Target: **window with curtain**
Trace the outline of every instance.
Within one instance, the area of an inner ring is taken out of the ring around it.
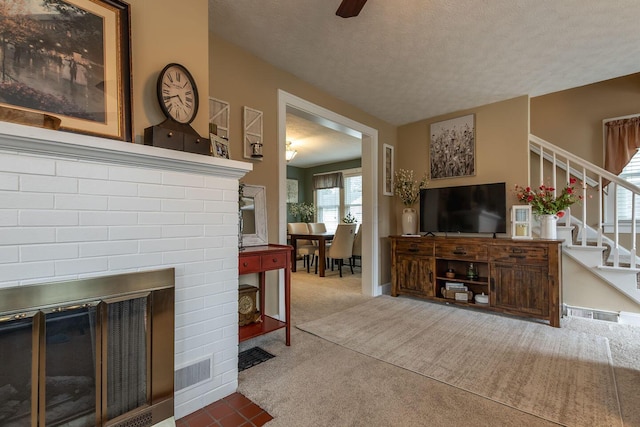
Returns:
[[[640,155],[637,150],[640,146],[640,115],[611,120],[604,122],[605,148],[605,169],[613,173],[635,185],[640,186]],[[630,224],[632,217],[632,193],[616,185],[615,196],[609,185],[609,189],[605,198],[605,223],[614,223],[614,206],[617,210],[619,223]],[[636,196],[636,218],[640,213],[640,197]]]
[[[327,176],[337,174],[327,174],[314,176],[315,195],[317,211],[317,221],[325,223],[328,231],[334,231],[345,216],[350,212],[356,218],[358,223],[362,224],[362,173],[360,168],[338,172],[340,178],[327,178]],[[335,186],[331,188],[316,188],[316,182],[329,183],[336,185],[342,182],[342,188]],[[316,179],[316,177],[324,177],[320,179]]]
[[[619,220],[626,221],[631,221],[632,207],[632,197],[631,192],[617,186],[616,191],[617,194],[616,199],[617,209]],[[640,155],[636,150],[636,153],[618,176],[637,186],[640,186]],[[636,213],[640,215],[640,197],[637,196],[635,201],[636,205]],[[610,215],[614,215],[612,211]],[[613,221],[613,217],[611,217],[611,221]],[[611,205],[612,202],[608,204]]]

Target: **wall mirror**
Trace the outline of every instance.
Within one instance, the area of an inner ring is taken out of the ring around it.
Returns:
[[[265,186],[245,185],[240,203],[240,210],[242,218],[242,246],[256,246],[268,244],[267,229],[266,194]]]

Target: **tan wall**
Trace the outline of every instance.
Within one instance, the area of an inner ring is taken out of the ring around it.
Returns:
[[[640,313],[640,306],[626,296],[604,282],[588,270],[566,255],[563,259],[563,302],[569,306],[591,308],[606,311],[612,311],[616,312],[621,311]]]
[[[529,99],[526,95],[512,99],[424,120],[398,127],[398,146],[395,153],[396,159],[396,168],[411,169],[419,176],[425,171],[429,174],[429,131],[431,123],[475,113],[476,139],[476,175],[471,177],[449,178],[430,181],[429,186],[433,188],[497,182],[507,182],[507,209],[516,201],[511,189],[517,184],[524,185],[527,181],[527,152]],[[402,210],[402,204],[396,199],[395,213],[398,218]],[[396,226],[396,232],[401,233],[399,221]]]
[[[200,99],[198,115],[191,126],[202,135],[208,135],[209,56],[208,37],[208,0],[191,0],[180,3],[179,13],[176,13],[176,2],[168,0],[129,0],[131,17],[133,124],[134,140],[138,143],[142,143],[142,135],[145,127],[160,123],[165,118],[158,104],[156,93],[156,83],[159,72],[169,63],[175,62],[184,65],[190,72],[196,81]]]
[[[531,133],[571,152],[599,166],[603,167],[602,120],[604,119],[640,113],[640,73],[554,93],[547,95],[531,98]]]
[[[382,143],[396,145],[396,127],[372,116],[330,95],[286,72],[274,67],[248,52],[230,43],[210,32],[209,43],[211,48],[210,59],[210,95],[230,103],[230,154],[232,159],[243,160],[242,143],[243,136],[242,123],[242,107],[246,106],[262,111],[264,115],[263,134],[263,161],[251,161],[255,168],[241,180],[246,183],[266,186],[268,218],[268,233],[270,242],[277,243],[279,234],[278,229],[278,176],[277,143],[278,139],[277,92],[280,89],[353,120],[378,130],[378,171],[382,169]],[[389,216],[391,198],[382,196],[382,173],[379,173],[378,181],[379,193],[378,205],[379,225],[379,234],[382,240],[388,235],[392,220]],[[381,242],[381,258],[373,261],[380,264],[381,280],[383,284],[390,279],[390,255]],[[275,301],[272,295],[268,295],[267,311],[273,310]]]
[[[463,185],[475,183],[506,182],[508,207],[515,201],[510,192],[514,185],[527,183],[527,136],[529,132],[529,105],[531,105],[531,132],[598,164],[602,163],[601,132],[601,119],[634,113],[640,111],[640,74],[530,99],[526,96],[411,123],[397,128],[365,113],[327,94],[290,74],[276,68],[215,35],[210,34],[210,95],[229,102],[231,107],[230,129],[231,157],[242,161],[242,106],[248,106],[264,112],[264,162],[254,162],[254,171],[248,174],[243,182],[267,186],[268,230],[271,242],[277,242],[278,224],[277,121],[277,89],[283,90],[378,130],[379,134],[378,166],[379,176],[379,227],[381,255],[379,260],[382,284],[390,280],[389,251],[385,236],[400,232],[399,220],[403,205],[395,198],[382,196],[382,143],[395,145],[395,168],[414,169],[417,174],[428,170],[429,125],[435,122],[472,113],[476,115],[476,175],[472,177],[445,179],[429,182],[432,187]],[[565,293],[573,304],[577,282],[565,275]],[[597,305],[598,292],[593,292],[592,305],[587,305],[594,308],[613,309]],[[268,297],[268,311],[275,306],[275,295]]]
[[[640,73],[537,97],[531,98],[531,133],[567,150],[597,165],[602,167],[604,162],[603,153],[602,120],[622,116],[640,113]],[[571,305],[614,311],[622,310],[640,312],[640,306],[614,290],[599,279],[587,272],[578,273],[574,262],[566,262],[564,274],[564,302]],[[620,241],[628,240],[624,235]]]

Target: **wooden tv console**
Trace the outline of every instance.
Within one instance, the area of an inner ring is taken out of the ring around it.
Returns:
[[[561,241],[551,240],[514,240],[507,238],[469,237],[416,237],[390,236],[392,259],[392,296],[405,294],[437,301],[521,316],[546,320],[554,327],[560,327],[561,309]],[[455,300],[453,294],[449,291],[446,299],[442,290],[448,283],[463,283],[474,295],[483,293],[489,296],[488,304],[476,304],[473,297],[468,301]],[[468,277],[467,273],[472,262],[478,277]],[[446,277],[449,269],[453,270],[454,277]]]

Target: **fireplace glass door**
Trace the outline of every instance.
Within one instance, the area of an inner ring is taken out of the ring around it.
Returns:
[[[34,351],[32,346],[34,322],[33,315],[19,319],[12,318],[0,319],[0,351],[2,355],[0,359],[0,426],[28,427],[32,425],[32,396],[33,364]]]
[[[38,285],[0,289],[0,427],[44,427],[151,426],[173,416],[174,334],[174,269],[165,269]]]
[[[96,327],[96,303],[86,304],[79,308],[58,308],[45,313],[45,410],[46,426],[71,425],[75,427],[88,427],[96,425],[96,364],[97,350]]]

